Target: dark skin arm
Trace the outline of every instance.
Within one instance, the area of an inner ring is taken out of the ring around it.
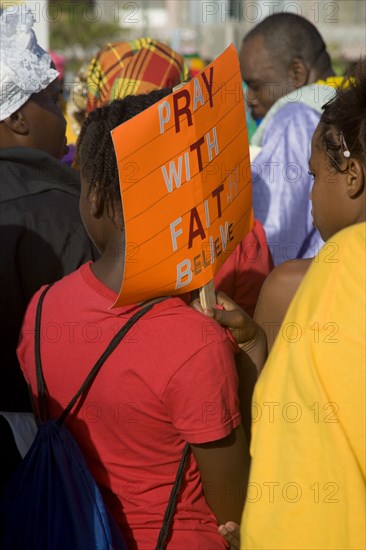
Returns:
[[[262,287],[254,315],[255,323],[261,327],[262,331],[254,338],[248,339],[252,348],[250,355],[246,344],[248,356],[253,358],[253,362],[258,366],[263,366],[267,355],[267,346],[263,344],[263,334],[270,352],[288,308],[313,259],[302,259],[300,260],[284,262],[270,273]],[[230,299],[223,297],[222,304],[226,310],[230,307],[229,311],[220,311],[223,316],[224,323],[217,317],[218,322],[228,327],[232,332],[238,343],[246,339],[238,332],[236,327],[245,327],[246,318],[242,311],[234,302],[230,305]],[[240,550],[240,523],[231,517],[231,521],[219,525],[219,531],[229,543],[232,550]],[[243,410],[242,415],[247,414]]]
[[[231,519],[239,523],[241,518],[246,494],[249,471],[249,452],[246,437],[241,424],[225,438],[214,442],[200,445],[190,445],[200,471],[205,497],[207,502],[219,523],[225,523]]]
[[[211,310],[211,314],[206,310],[204,313],[214,317],[216,321],[230,330],[243,353],[239,354],[239,365],[245,367],[249,370],[255,369],[258,374],[261,371],[267,357],[267,350],[265,333],[261,327],[239,306],[223,292],[217,293],[217,303],[225,309],[219,309]]]
[[[239,395],[241,412],[244,428],[249,441],[250,435],[250,410],[251,398],[257,376],[263,367],[268,354],[267,345],[270,350],[288,307],[312,260],[308,259],[295,262],[287,262],[276,268],[267,278],[262,288],[258,301],[253,320],[232,300],[223,293],[217,293],[217,303],[223,306],[224,310],[216,309],[202,309],[196,300],[192,305],[206,315],[214,318],[222,325],[230,329],[242,351],[236,357],[236,362],[239,378]],[[239,518],[233,516],[219,523],[219,533],[229,542],[231,550],[240,550],[240,514]]]
[[[259,325],[255,323],[251,317],[223,292],[218,292],[216,296],[217,303],[225,308],[223,309],[202,309],[198,299],[194,300],[191,305],[209,317],[213,318],[223,326],[229,328],[241,350],[235,357],[236,366],[239,378],[239,388],[238,392],[239,396],[241,417],[247,440],[250,441],[251,425],[251,402],[255,384],[259,373],[263,366],[267,356],[267,349],[265,333]]]
[[[191,303],[192,307],[203,313],[207,316],[213,318],[220,324],[230,330],[243,353],[238,355],[237,367],[246,368],[250,371],[254,369],[259,373],[263,368],[267,355],[267,349],[265,333],[259,324],[254,321],[245,311],[223,292],[218,292],[216,295],[217,304],[225,309],[202,309],[198,299],[194,299]]]
[[[239,404],[242,422],[242,423],[248,443],[251,438],[251,405],[254,389],[258,375],[257,370],[255,365],[248,355],[244,351],[240,351],[235,357],[236,366],[239,378],[239,386],[238,390],[239,400]]]
[[[252,318],[248,315],[232,300],[225,293],[219,292],[217,295],[217,303],[226,309],[205,310],[203,313],[214,318],[223,326],[229,328],[238,344],[241,351],[235,355],[235,359],[239,380],[239,396],[241,417],[247,439],[250,442],[251,426],[251,402],[255,384],[259,373],[263,367],[267,356],[267,347],[265,334],[261,327],[254,322]]]
[[[280,330],[282,322],[286,314],[287,310],[313,259],[299,259],[285,262],[274,269],[267,277],[262,287],[258,300],[254,315],[254,319],[262,328],[266,334],[268,345],[268,353],[271,349],[275,339]]]
[[[218,304],[223,306],[224,310],[214,309],[202,310],[199,301],[195,300],[192,305],[207,316],[215,318],[220,324],[230,329],[241,350],[236,356],[236,364],[239,377],[239,393],[240,407],[244,433],[248,442],[250,440],[251,420],[251,405],[252,395],[258,374],[264,365],[267,355],[267,345],[265,333],[239,306],[224,293],[220,292],[216,296]],[[232,516],[222,521],[219,516],[219,532],[230,544],[231,550],[239,550],[240,544],[240,528],[241,512],[236,516]],[[248,470],[250,460],[248,452]]]

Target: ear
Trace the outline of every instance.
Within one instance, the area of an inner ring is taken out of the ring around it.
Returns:
[[[309,79],[310,71],[306,64],[299,58],[294,58],[291,62],[288,70],[288,74],[289,78],[294,85],[296,89],[301,87],[309,83]]]
[[[5,119],[3,120],[6,125],[13,133],[24,136],[29,134],[29,125],[26,117],[22,108],[20,108],[14,113]]]
[[[362,164],[358,159],[354,158],[350,158],[348,162],[347,183],[347,195],[352,199],[356,199],[363,193],[365,189],[365,185],[366,177],[365,170]]]

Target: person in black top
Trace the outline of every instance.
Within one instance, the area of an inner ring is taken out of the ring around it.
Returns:
[[[13,433],[23,455],[26,448],[19,444],[27,435],[31,417],[14,413],[29,413],[32,409],[27,389],[16,358],[16,348],[22,319],[30,298],[42,285],[59,279],[95,256],[94,248],[83,227],[78,208],[80,187],[78,173],[60,162],[66,147],[66,123],[59,105],[60,85],[50,57],[38,44],[33,29],[33,15],[20,6],[18,11],[5,10],[0,17],[1,36],[0,51],[1,66],[0,113],[0,296],[1,303],[0,332],[0,456],[2,464],[6,462],[9,467],[1,468],[0,491],[20,455],[14,447]],[[49,338],[55,338],[55,334],[49,326]],[[22,426],[26,429],[22,435]]]

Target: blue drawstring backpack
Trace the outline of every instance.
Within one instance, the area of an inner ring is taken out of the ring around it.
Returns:
[[[42,371],[40,353],[40,329],[42,305],[50,284],[42,293],[37,308],[35,334],[35,353],[40,416],[41,420],[34,442],[2,495],[0,508],[1,516],[1,524],[0,549],[6,550],[128,550],[121,531],[107,510],[98,487],[75,440],[64,423],[65,419],[78,400],[91,385],[104,362],[138,319],[153,307],[152,303],[134,314],[112,340],[105,351],[93,367],[85,381],[58,419],[49,419],[44,377]],[[162,550],[166,544],[189,451],[189,444],[186,444],[175,482],[164,518],[156,549]]]

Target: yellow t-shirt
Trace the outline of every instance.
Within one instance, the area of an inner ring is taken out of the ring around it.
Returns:
[[[365,348],[366,222],[344,229],[327,242],[309,269],[288,311],[277,339],[255,389],[252,408],[253,416],[251,453],[253,457],[247,499],[241,524],[241,549],[340,550],[366,549],[365,470]]]

